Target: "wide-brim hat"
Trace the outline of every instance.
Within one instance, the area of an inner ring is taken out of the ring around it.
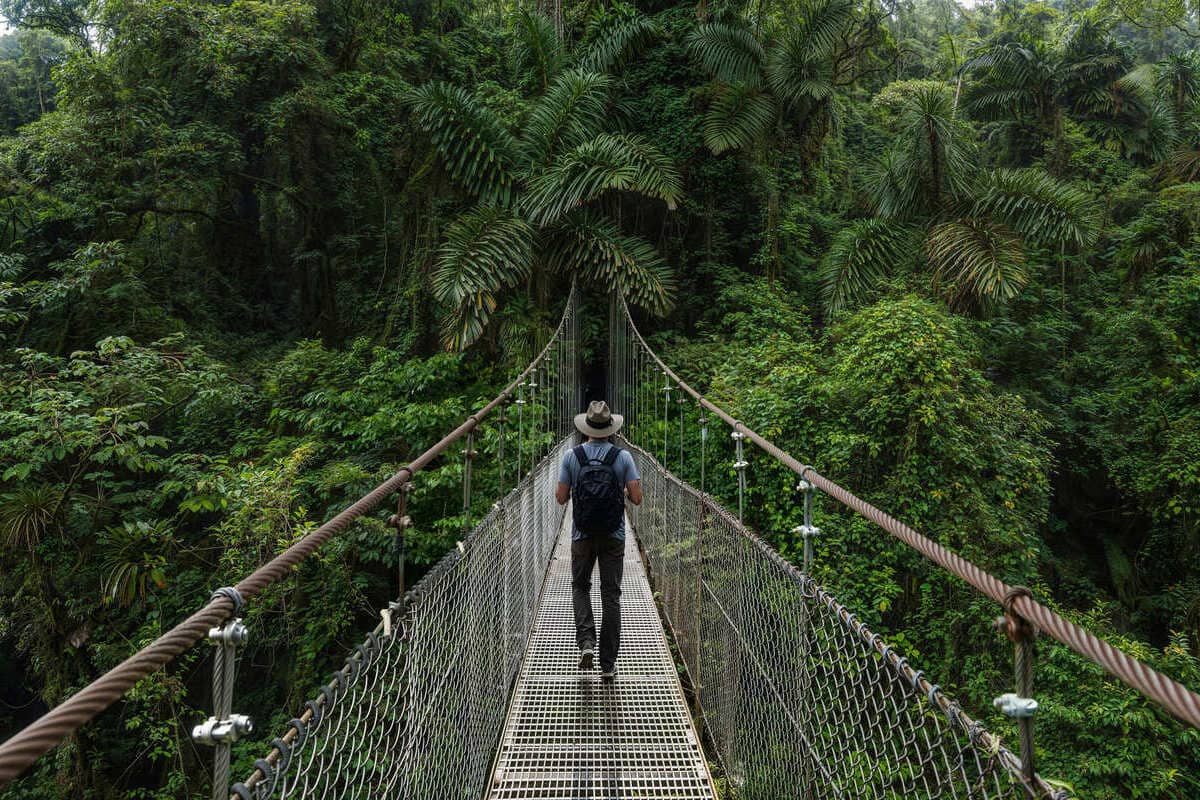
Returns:
[[[596,438],[605,438],[618,432],[623,424],[625,418],[621,415],[612,413],[605,401],[593,401],[589,404],[588,411],[574,416],[574,423],[577,429],[585,435]]]

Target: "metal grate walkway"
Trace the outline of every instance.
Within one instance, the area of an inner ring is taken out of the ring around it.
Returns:
[[[624,798],[654,798],[658,800],[715,800],[712,782],[691,720],[644,569],[632,533],[627,537],[622,588],[622,637],[617,676],[612,683],[601,682],[598,667],[586,673],[579,670],[571,604],[570,531],[565,525],[558,539],[498,753],[490,797],[496,800],[521,798],[593,800]],[[598,570],[593,576],[592,603],[598,626],[601,622]]]

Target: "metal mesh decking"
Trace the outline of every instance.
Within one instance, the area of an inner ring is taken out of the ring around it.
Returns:
[[[498,756],[490,798],[497,800],[524,798],[585,800],[615,798],[647,798],[683,800],[714,800],[713,786],[684,699],[676,671],[632,533],[626,541],[622,602],[622,637],[616,681],[604,684],[597,670],[579,671],[572,616],[569,530],[564,530],[558,541],[515,692]],[[592,589],[593,610],[600,625],[599,576],[594,574]]]

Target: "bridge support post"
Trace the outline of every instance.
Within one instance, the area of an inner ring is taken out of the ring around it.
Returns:
[[[214,746],[212,800],[227,800],[230,795],[230,768],[232,743],[253,732],[253,722],[248,716],[232,713],[233,689],[236,670],[236,647],[248,639],[248,630],[239,616],[244,606],[240,593],[232,587],[224,587],[213,594],[231,598],[234,603],[234,615],[219,627],[210,629],[207,637],[215,644],[212,680],[214,715],[193,729],[192,737],[195,742]]]
[[[745,434],[736,430],[731,435],[736,447],[736,459],[733,466],[737,474],[738,486],[738,519],[740,525],[744,523],[744,497],[746,485],[745,471],[748,465],[744,457],[743,447]]]
[[[1033,725],[1033,718],[1038,709],[1038,702],[1032,697],[1033,689],[1034,645],[1037,631],[1033,625],[1016,611],[1014,603],[1017,598],[1024,596],[1032,599],[1032,593],[1027,587],[1017,586],[1009,590],[1003,601],[1005,615],[996,619],[996,625],[1014,644],[1014,661],[1015,693],[1004,694],[994,699],[994,704],[1005,715],[1016,720],[1018,726],[1022,777],[1026,793],[1032,798],[1037,797]]]
[[[413,525],[411,516],[407,514],[407,503],[408,497],[415,487],[411,481],[405,481],[400,488],[396,514],[389,518],[388,524],[396,530],[395,539],[395,547],[397,555],[397,595],[398,602],[403,603],[406,590],[405,570],[406,566],[406,550],[405,531]]]
[[[803,572],[808,576],[811,572],[811,567],[814,556],[814,539],[820,535],[820,529],[813,525],[813,497],[817,489],[811,482],[801,479],[796,488],[803,493],[803,524],[792,530],[793,535],[801,535],[803,542]]]
[[[464,537],[471,529],[472,470],[473,462],[478,453],[474,446],[474,429],[467,433],[466,445],[462,453],[464,460],[463,487],[463,512],[464,516],[463,531]]]

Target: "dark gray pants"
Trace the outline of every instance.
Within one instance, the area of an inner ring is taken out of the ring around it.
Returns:
[[[599,660],[602,668],[614,665],[618,654],[620,638],[620,600],[625,542],[611,536],[599,536],[573,541],[572,546],[573,603],[577,643],[582,648],[584,643],[596,643],[596,632],[590,597],[591,577],[595,563],[599,561],[602,609],[602,626],[599,641]]]

